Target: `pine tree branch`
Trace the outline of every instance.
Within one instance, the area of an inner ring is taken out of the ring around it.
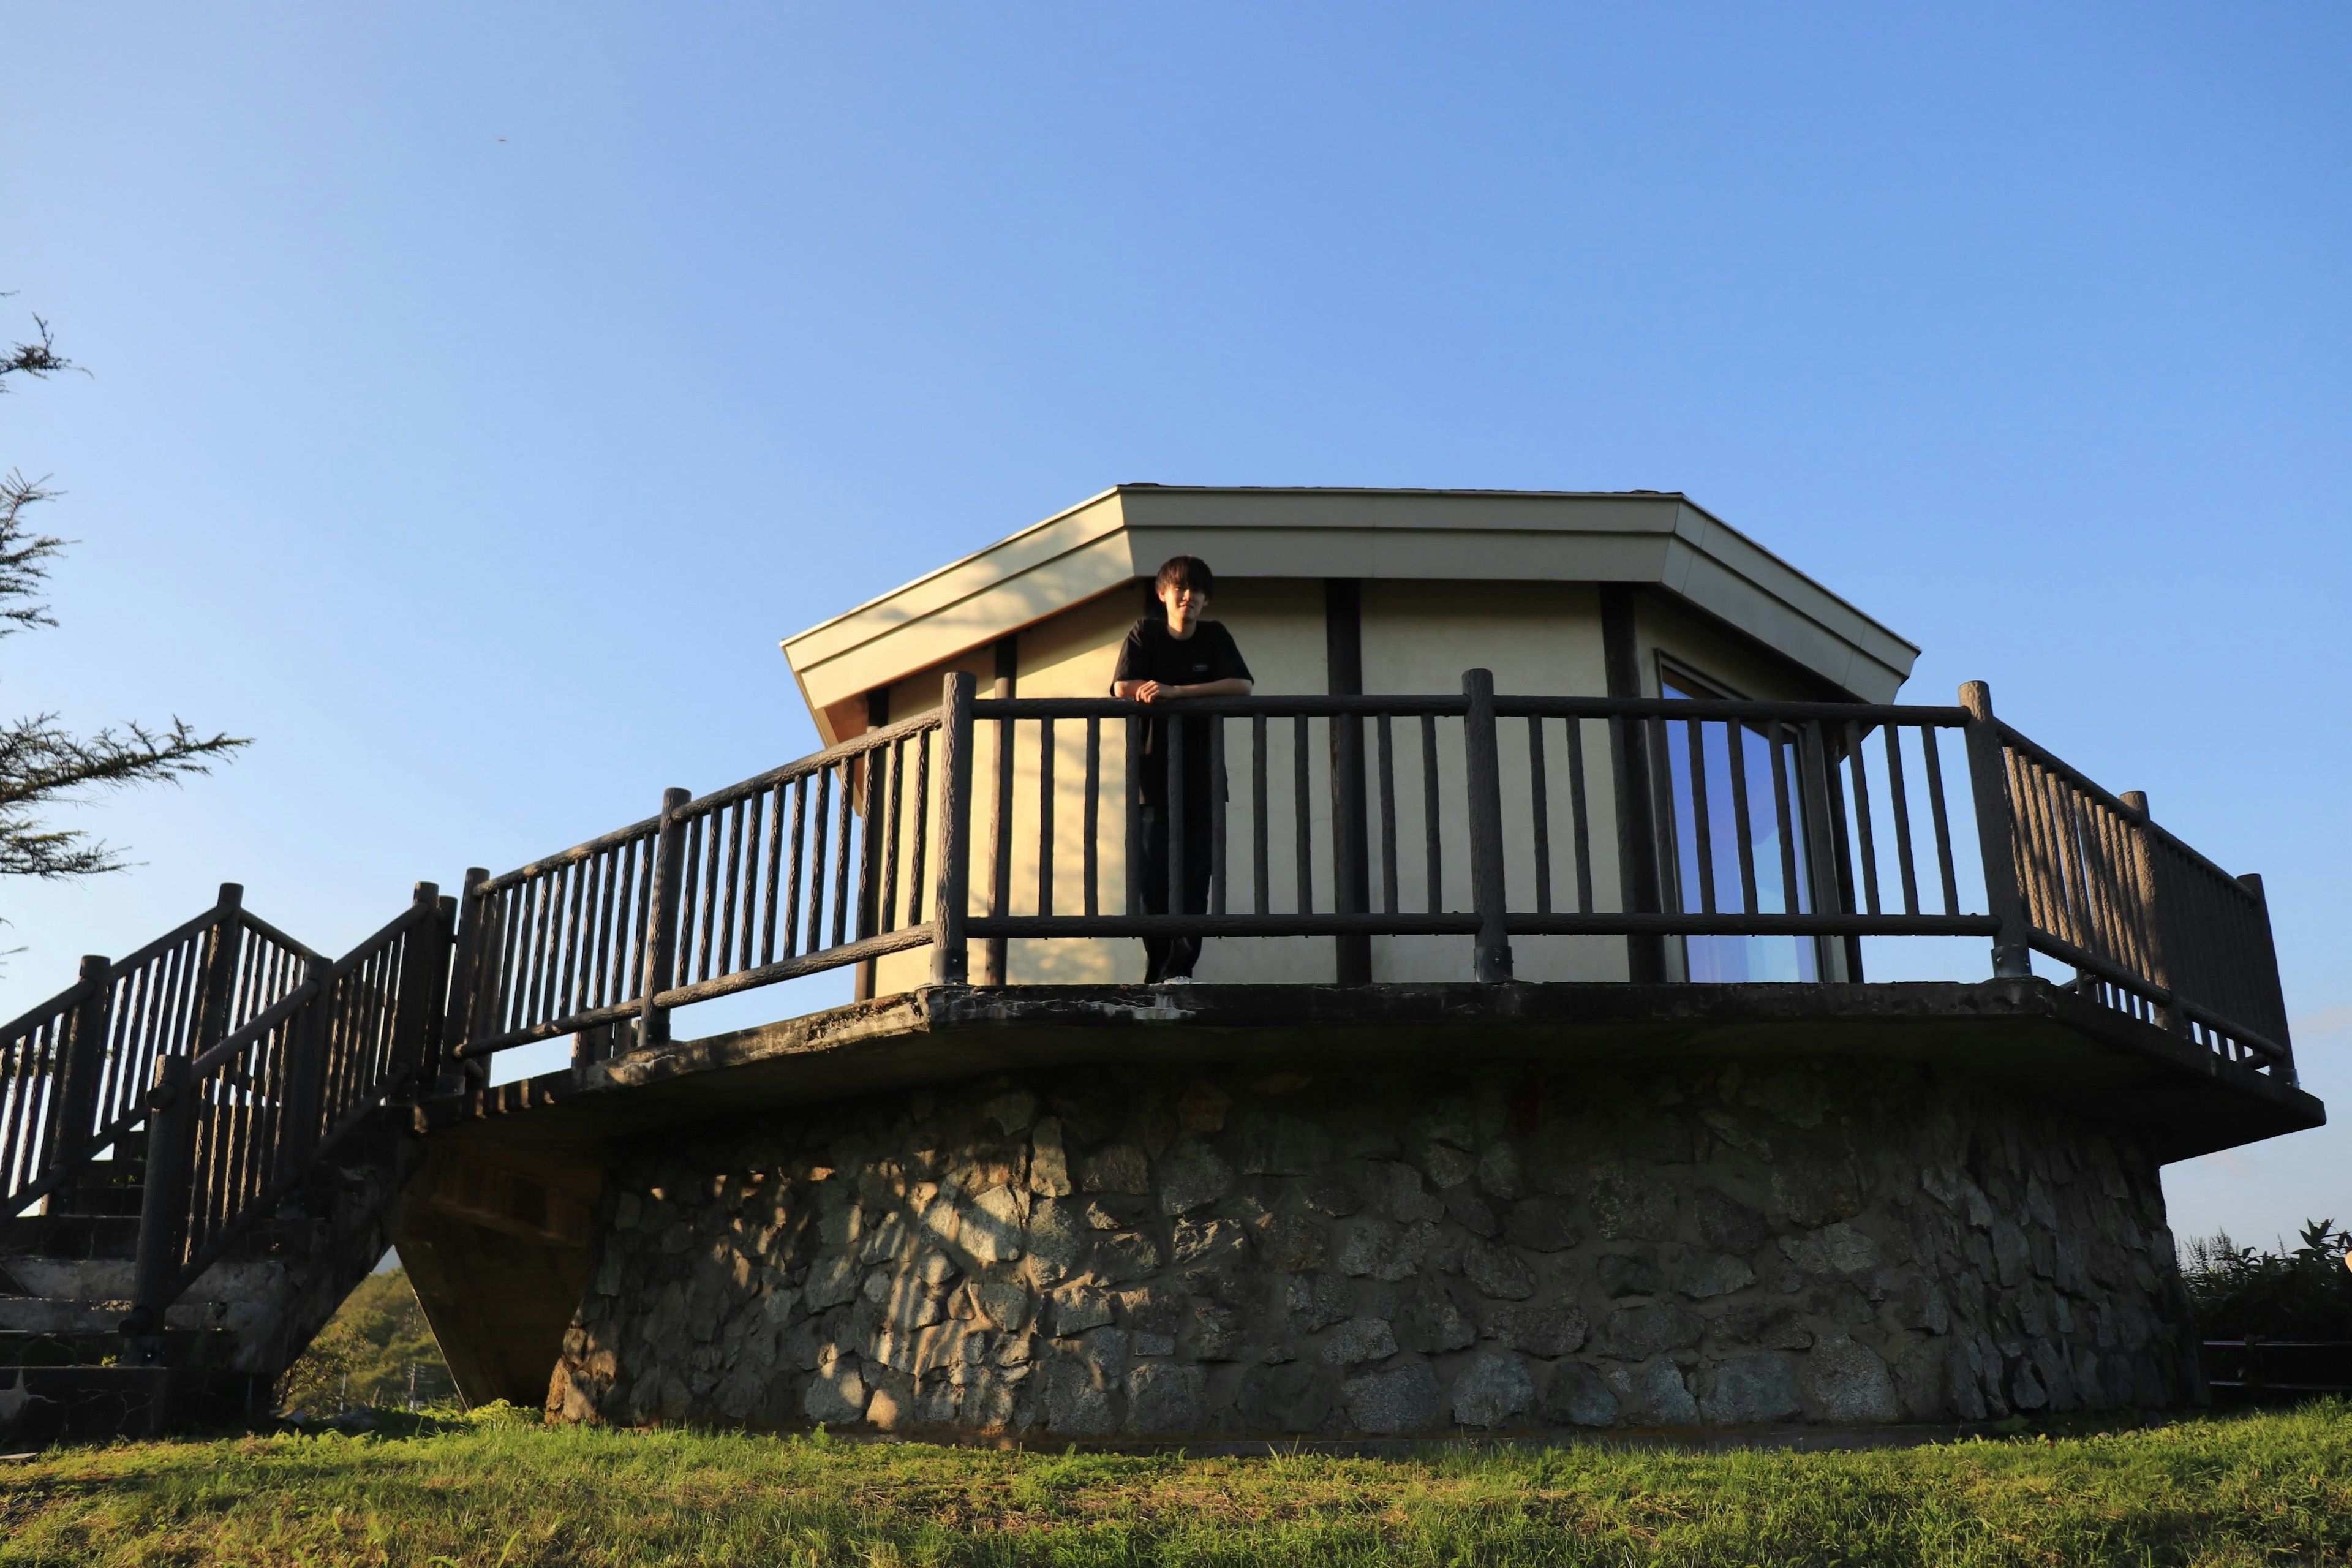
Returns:
[[[202,736],[177,717],[161,732],[133,722],[79,738],[58,727],[54,714],[41,714],[0,727],[0,874],[63,878],[118,869],[123,863],[114,850],[78,830],[47,829],[38,824],[37,807],[66,802],[89,790],[180,782],[191,775],[209,773],[213,762],[249,744],[249,740],[220,734]]]
[[[13,374],[28,374],[37,379],[59,372],[79,368],[68,359],[55,353],[49,324],[43,319],[36,315],[33,319],[39,335],[38,342],[16,342],[5,356],[0,356],[0,393],[8,390],[5,378]]]
[[[53,536],[28,534],[22,515],[26,508],[63,493],[45,488],[47,481],[27,481],[20,471],[12,471],[0,481],[0,637],[37,626],[55,626],[46,605],[19,603],[35,597],[48,573],[45,562],[61,552],[65,542]]]

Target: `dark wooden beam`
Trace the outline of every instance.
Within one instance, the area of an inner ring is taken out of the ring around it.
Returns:
[[[996,787],[992,793],[987,848],[988,910],[992,915],[1010,912],[1010,844],[1006,837],[1005,809],[1013,788],[1012,724],[999,725],[996,757]],[[1018,657],[1017,633],[998,638],[993,646],[993,683],[990,695],[1002,700],[1017,697]],[[1008,983],[1008,939],[995,936],[982,944],[981,968],[973,983],[997,986]]]

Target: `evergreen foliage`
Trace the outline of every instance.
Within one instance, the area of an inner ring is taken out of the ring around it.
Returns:
[[[176,717],[161,728],[132,722],[79,736],[59,725],[58,713],[46,712],[0,723],[0,876],[76,877],[120,869],[125,863],[117,850],[80,831],[47,826],[45,810],[81,800],[90,790],[181,781],[250,742],[221,733],[205,736]],[[60,493],[12,469],[0,481],[0,637],[57,624],[38,598],[53,560],[67,542],[32,531],[26,512]],[[16,343],[0,353],[0,394],[10,390],[7,377],[24,374],[37,379],[79,367],[55,350],[48,323],[35,316],[38,341]]]

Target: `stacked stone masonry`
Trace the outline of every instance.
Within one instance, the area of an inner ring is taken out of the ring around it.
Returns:
[[[1514,1068],[1462,1076],[1090,1069],[991,1079],[645,1141],[624,1156],[604,1197],[593,1275],[550,1384],[549,1414],[568,1421],[695,1422],[1090,1441],[1988,1420],[2016,1412],[2173,1405],[2201,1398],[2189,1321],[2154,1165],[2115,1135],[1933,1070],[1820,1061],[1725,1066],[1571,1080]]]

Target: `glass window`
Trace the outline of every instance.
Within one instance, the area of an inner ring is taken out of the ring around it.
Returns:
[[[1672,800],[1665,868],[1675,883],[1669,895],[1685,913],[1704,910],[1704,889],[1711,883],[1717,912],[1742,913],[1746,908],[1739,847],[1740,792],[1735,788],[1731,724],[1722,721],[1683,721],[1664,724]],[[1739,726],[1738,783],[1743,784],[1758,913],[1811,912],[1795,746],[1768,726]],[[1687,979],[1696,983],[1811,982],[1819,978],[1817,940],[1811,937],[1706,935],[1683,938]],[[1736,700],[1734,693],[1660,660],[1661,692],[1670,700]],[[1693,734],[1704,773],[1707,863],[1702,867],[1696,782],[1693,773]],[[1787,802],[1788,841],[1784,847],[1781,802]],[[1780,769],[1783,788],[1775,791],[1774,769]]]

